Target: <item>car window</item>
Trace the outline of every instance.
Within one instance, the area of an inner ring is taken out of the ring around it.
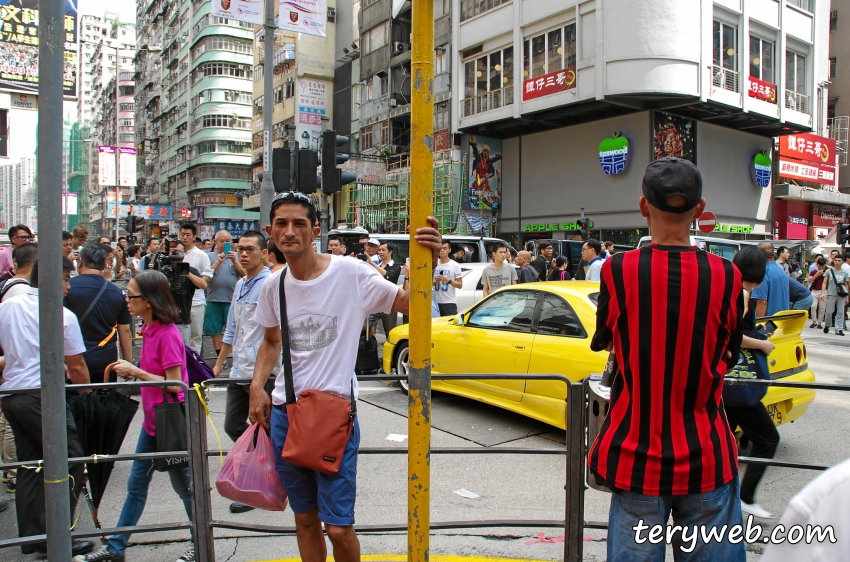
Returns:
[[[600,293],[598,292],[593,292],[595,293],[591,293],[588,295],[588,299],[592,302],[594,306],[598,306],[598,300]]]
[[[586,333],[578,317],[570,305],[563,299],[555,295],[549,294],[545,294],[542,302],[537,325],[537,333],[544,335],[557,335],[571,337],[586,337]]]
[[[706,242],[706,251],[713,254],[727,259],[731,261],[734,257],[738,250],[738,245],[725,244],[713,242]]]
[[[493,295],[483,301],[471,314],[466,324],[473,327],[492,329],[503,329],[520,332],[530,333],[534,309],[537,301],[537,293],[533,291],[505,291]]]

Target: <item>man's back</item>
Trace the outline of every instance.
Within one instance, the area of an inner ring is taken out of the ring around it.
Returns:
[[[614,256],[603,264],[597,315],[597,329],[590,347],[598,352],[612,342],[619,367],[612,389],[611,410],[591,450],[588,460],[591,470],[617,489],[649,495],[675,495],[700,493],[716,489],[732,480],[737,473],[736,450],[721,404],[722,381],[727,369],[727,350],[736,362],[742,337],[743,298],[740,277],[731,262],[695,248],[652,246]]]
[[[759,287],[755,288],[752,293],[752,298],[756,300],[766,300],[766,315],[770,316],[778,312],[788,310],[790,301],[788,277],[784,270],[775,262],[769,262],[766,267],[764,279]]]

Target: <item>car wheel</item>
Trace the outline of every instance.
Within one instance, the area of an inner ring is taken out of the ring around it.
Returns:
[[[394,370],[396,375],[403,377],[399,382],[402,392],[408,395],[409,385],[407,378],[409,375],[409,346],[407,341],[399,343],[396,353],[394,364]]]

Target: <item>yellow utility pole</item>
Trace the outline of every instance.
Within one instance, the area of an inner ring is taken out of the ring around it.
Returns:
[[[408,562],[429,562],[430,502],[431,370],[431,300],[433,267],[431,251],[422,247],[413,240],[416,229],[427,226],[426,218],[433,213],[433,165],[432,142],[434,117],[433,94],[434,54],[434,17],[433,0],[412,0],[412,50],[411,159],[410,244],[411,257],[410,338],[409,400],[408,499]]]

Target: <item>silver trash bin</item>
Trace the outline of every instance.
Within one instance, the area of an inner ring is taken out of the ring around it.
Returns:
[[[601,384],[602,374],[591,374],[586,381],[585,386],[587,390],[587,438],[585,452],[585,461],[592,445],[596,439],[609,412],[610,404],[610,388]],[[610,489],[597,483],[595,475],[587,468],[586,473],[586,482],[589,487],[606,492],[611,492]]]

